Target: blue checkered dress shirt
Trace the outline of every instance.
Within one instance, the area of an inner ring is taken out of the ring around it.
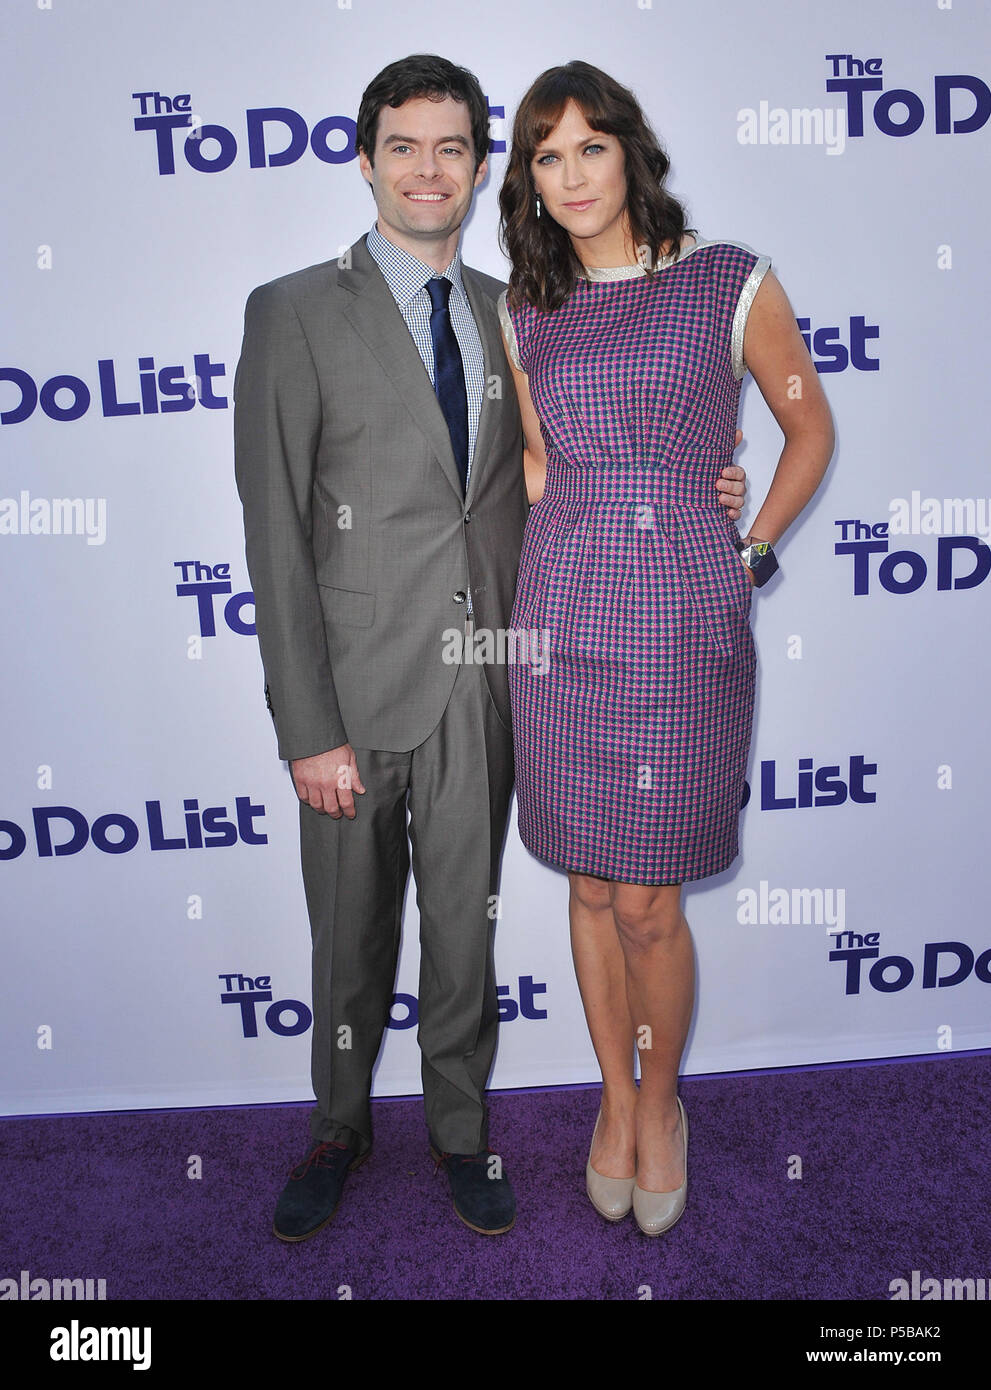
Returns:
[[[431,300],[425,284],[432,278],[446,278],[451,282],[449,314],[463,361],[468,411],[468,476],[469,480],[485,384],[484,353],[480,337],[462,281],[460,249],[439,277],[438,272],[384,237],[374,224],[366,238],[367,249],[381,269],[409,330],[433,385],[434,381],[434,354],[430,328]]]

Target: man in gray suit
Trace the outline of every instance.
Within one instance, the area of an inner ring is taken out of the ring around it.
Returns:
[[[314,1233],[333,1216],[346,1173],[365,1158],[371,1146],[370,1081],[392,999],[409,858],[406,805],[420,917],[419,1033],[425,1106],[433,1149],[449,1172],[457,1214],[473,1228],[491,1234],[510,1228],[516,1207],[508,1178],[489,1154],[484,1089],[494,1052],[498,1011],[492,954],[493,898],[514,775],[506,666],[451,663],[450,629],[508,630],[526,510],[520,417],[503,353],[496,309],[501,282],[461,265],[458,232],[487,169],[488,105],[472,75],[439,58],[416,57],[391,65],[365,90],[358,119],[359,162],[377,200],[377,225],[342,257],[257,288],[249,298],[235,389],[235,454],[262,658],[281,756],[289,761],[300,802],[302,866],[313,942],[312,1153],[291,1175],[276,1212],[275,1235],[296,1241]]]
[[[333,1217],[347,1172],[365,1160],[371,1147],[370,1084],[393,994],[410,844],[420,918],[419,1032],[424,1100],[433,1154],[447,1171],[457,1216],[481,1234],[506,1232],[516,1219],[514,1194],[497,1156],[489,1153],[484,1089],[494,1053],[498,1012],[492,951],[493,901],[514,775],[506,665],[451,661],[451,632],[508,631],[526,511],[520,417],[503,349],[496,307],[502,283],[461,264],[459,230],[487,170],[488,107],[475,77],[443,59],[420,55],[387,66],[363,94],[356,130],[360,166],[377,202],[377,224],[341,257],[264,285],[250,295],[235,386],[235,456],[267,697],[300,802],[301,859],[313,945],[312,1150],[292,1172],[276,1208],[274,1231],[283,1240],[305,1240]]]

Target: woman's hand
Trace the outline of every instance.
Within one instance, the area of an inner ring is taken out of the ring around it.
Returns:
[[[738,520],[742,513],[746,498],[746,472],[740,465],[732,463],[725,466],[716,482],[717,495],[720,504],[726,508],[728,518],[734,521]],[[738,428],[735,435],[734,450],[739,446],[743,438],[742,430]]]

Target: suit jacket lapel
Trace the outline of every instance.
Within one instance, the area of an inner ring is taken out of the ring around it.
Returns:
[[[498,415],[498,399],[490,398],[490,384],[496,379],[502,392],[513,388],[508,372],[497,315],[493,306],[479,286],[471,270],[462,265],[462,278],[483,347],[485,383],[469,479],[467,501],[471,500],[477,488],[481,474],[491,453]]]
[[[460,497],[462,488],[446,422],[420,355],[389,287],[361,238],[351,249],[351,268],[339,268],[338,281],[352,292],[352,298],[344,312],[356,331],[376,357],[430,443],[445,474]]]

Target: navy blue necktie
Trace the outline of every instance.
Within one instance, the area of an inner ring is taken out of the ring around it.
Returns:
[[[426,285],[432,304],[430,327],[434,353],[434,388],[447,423],[453,451],[464,491],[467,487],[468,465],[468,423],[467,402],[462,357],[450,319],[448,305],[451,282],[444,278],[432,278]]]

